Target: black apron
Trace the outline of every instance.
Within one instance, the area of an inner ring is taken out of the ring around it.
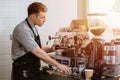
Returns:
[[[28,53],[20,57],[13,62],[13,80],[42,80],[40,76],[40,69],[39,71],[40,65],[40,59],[34,55],[30,52],[28,52]],[[34,35],[36,43],[38,44],[41,49],[41,44],[39,34],[37,37],[35,34],[27,19],[26,20],[26,21],[29,27],[32,31]]]

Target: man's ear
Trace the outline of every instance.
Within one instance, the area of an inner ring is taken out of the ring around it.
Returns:
[[[36,17],[36,15],[35,14],[31,14],[31,18],[34,20]]]

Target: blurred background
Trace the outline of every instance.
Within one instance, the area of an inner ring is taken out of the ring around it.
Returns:
[[[110,33],[114,31],[115,34],[119,35],[120,29],[119,30],[120,24],[120,0],[0,0],[0,80],[11,80],[11,67],[12,63],[11,56],[11,46],[12,32],[14,28],[18,23],[26,18],[27,14],[27,8],[30,3],[37,1],[44,3],[48,8],[47,17],[46,23],[39,29],[39,32],[41,36],[41,40],[43,44],[46,44],[49,35],[55,35],[59,28],[64,27],[68,27],[73,19],[88,19],[95,18],[100,19],[105,22],[110,30],[108,30],[108,32],[103,33],[108,41],[116,37],[111,37]],[[106,15],[101,15],[101,14],[105,14]],[[106,37],[107,35],[107,39]]]

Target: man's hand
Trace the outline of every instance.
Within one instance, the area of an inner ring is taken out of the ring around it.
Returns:
[[[62,64],[59,64],[58,67],[59,69],[65,72],[65,74],[69,75],[73,74],[72,73],[71,69],[67,66]]]

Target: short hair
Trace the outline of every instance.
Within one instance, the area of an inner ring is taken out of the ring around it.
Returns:
[[[39,2],[35,2],[31,3],[28,7],[27,12],[28,10],[28,16],[32,14],[36,14],[40,12],[47,12],[47,7],[43,4]]]

